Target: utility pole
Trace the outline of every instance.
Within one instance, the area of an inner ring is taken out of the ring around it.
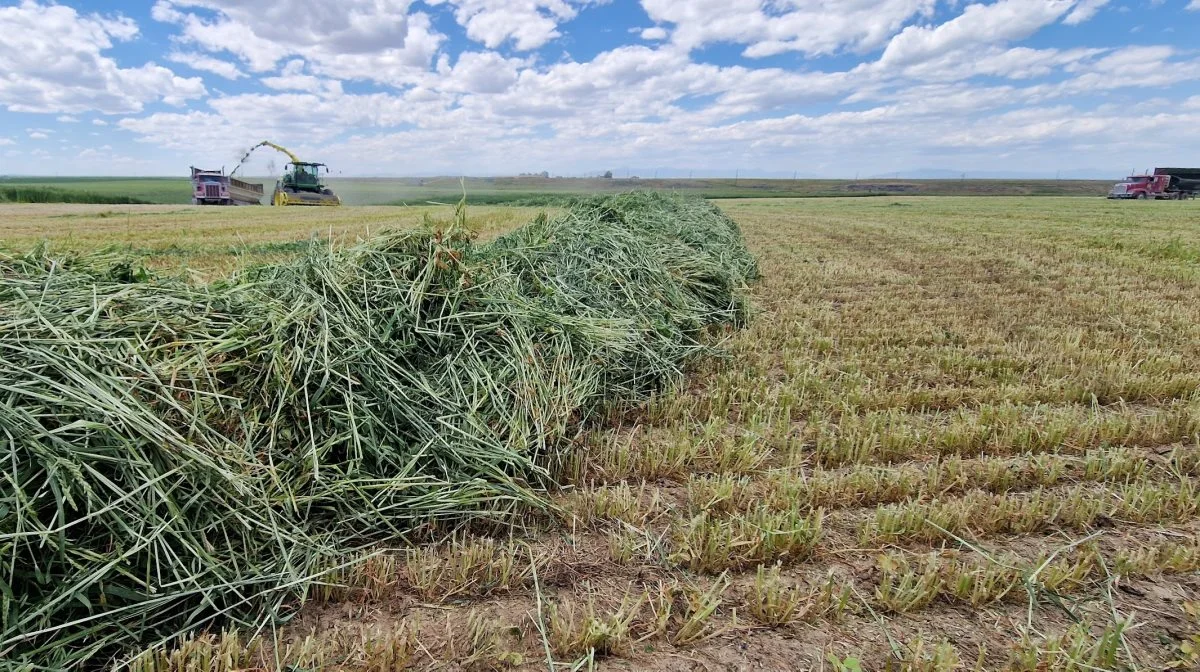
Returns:
[[[735,169],[735,177],[734,186],[737,186],[740,175],[740,169]]]

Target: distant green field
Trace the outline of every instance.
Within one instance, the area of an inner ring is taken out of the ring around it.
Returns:
[[[417,204],[428,202],[450,202],[459,200],[465,192],[471,204],[510,204],[549,205],[573,197],[606,192],[648,189],[687,193],[715,199],[742,198],[773,198],[913,195],[1103,196],[1111,185],[1108,181],[1066,180],[858,180],[672,179],[625,179],[520,177],[470,178],[441,177],[437,178],[329,178],[329,186],[349,205]],[[191,198],[189,180],[182,178],[25,177],[21,178],[0,178],[0,187],[45,187],[106,197],[122,197],[156,204],[187,204]],[[267,193],[274,187],[273,178],[243,178],[264,184]]]
[[[136,198],[123,194],[102,193],[77,189],[23,184],[21,185],[0,185],[0,203],[73,203],[96,204],[147,204],[151,201]]]
[[[81,192],[107,197],[124,197],[147,203],[190,203],[189,183],[186,179],[172,178],[131,178],[73,177],[50,178],[42,177],[29,178],[0,178],[0,188],[39,187],[46,187],[67,192]]]

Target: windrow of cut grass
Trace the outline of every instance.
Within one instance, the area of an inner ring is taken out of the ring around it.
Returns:
[[[583,201],[555,218],[544,218],[486,244],[473,243],[463,207],[448,227],[386,234],[342,250],[314,246],[295,261],[251,269],[210,286],[149,277],[108,256],[53,259],[38,254],[0,259],[0,534],[0,659],[58,669],[91,665],[220,620],[246,626],[286,615],[288,599],[305,593],[314,578],[372,540],[420,537],[473,514],[499,518],[523,505],[541,505],[538,493],[581,428],[623,402],[644,398],[681,374],[684,364],[706,351],[705,332],[743,322],[748,313],[743,288],[758,271],[734,221],[703,201],[648,194],[630,194]]]

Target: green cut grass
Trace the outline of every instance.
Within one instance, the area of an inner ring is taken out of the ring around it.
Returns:
[[[252,268],[209,286],[152,277],[125,257],[87,254],[54,259],[38,252],[0,259],[0,437],[0,557],[0,658],[51,669],[89,667],[219,621],[251,627],[286,614],[286,605],[344,553],[372,540],[419,538],[470,518],[502,521],[519,506],[542,506],[540,491],[580,428],[624,402],[640,400],[681,376],[684,364],[705,353],[708,330],[746,321],[745,289],[758,270],[734,222],[703,201],[648,194],[630,194],[589,200],[487,243],[475,243],[462,207],[449,228],[388,232],[349,248],[310,246],[288,263]]]

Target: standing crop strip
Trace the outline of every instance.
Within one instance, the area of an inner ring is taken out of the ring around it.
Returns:
[[[313,248],[294,262],[252,269],[223,282],[200,287],[173,280],[146,281],[131,268],[104,258],[50,259],[40,255],[0,258],[0,631],[0,658],[60,669],[108,659],[131,645],[149,645],[222,618],[246,624],[283,613],[284,605],[349,548],[429,530],[469,514],[502,517],[522,503],[536,505],[567,440],[614,405],[643,398],[680,376],[682,365],[705,351],[704,332],[746,320],[745,283],[758,272],[734,222],[703,201],[633,193],[587,201],[486,244],[474,244],[462,213],[447,229],[390,233],[345,250]]]

